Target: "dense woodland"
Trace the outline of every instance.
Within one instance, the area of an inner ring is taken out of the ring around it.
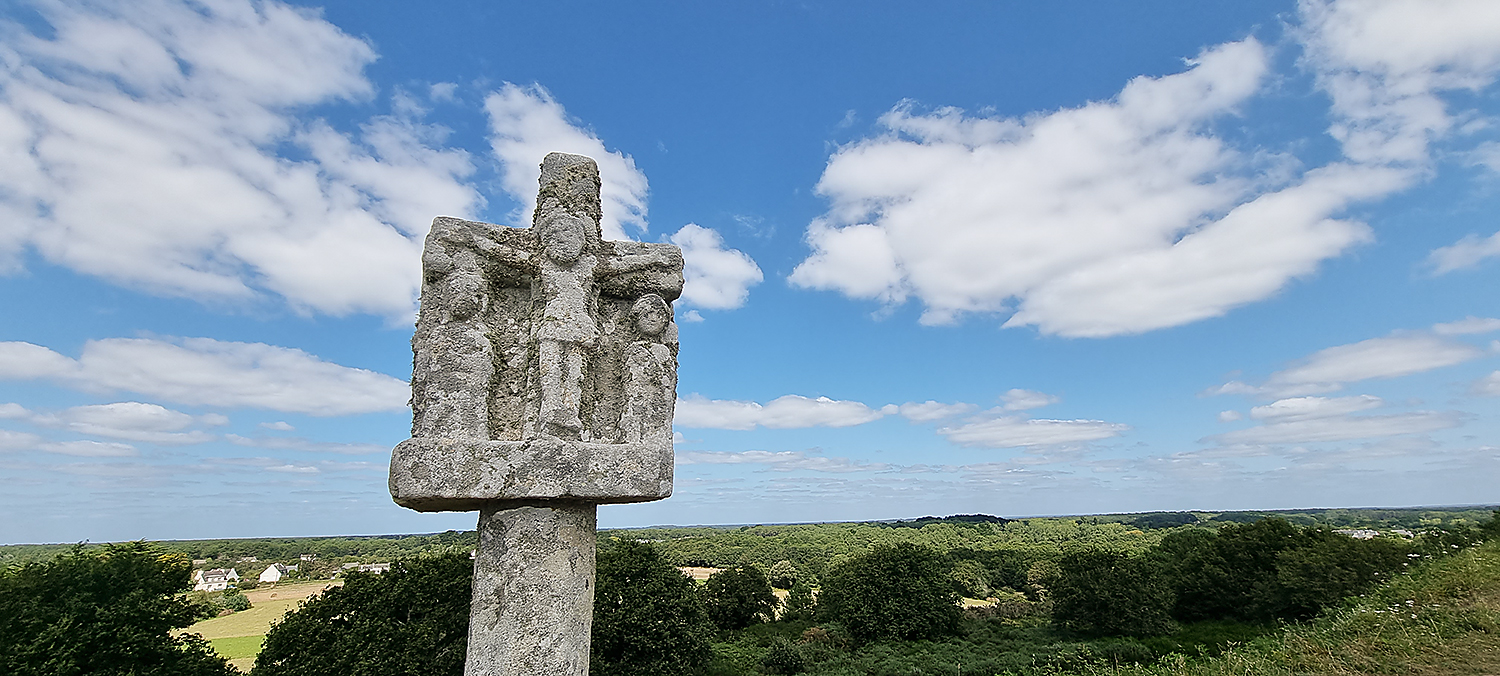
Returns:
[[[953,549],[984,551],[1014,550],[1060,554],[1067,547],[1097,547],[1130,552],[1143,551],[1156,543],[1167,528],[1192,525],[1214,528],[1229,523],[1243,523],[1274,515],[1295,525],[1340,528],[1405,529],[1415,531],[1437,527],[1474,525],[1486,519],[1493,507],[1295,510],[1255,512],[1162,512],[1071,517],[1048,517],[1014,520],[982,515],[922,518],[904,521],[741,526],[665,527],[600,531],[601,549],[622,538],[656,542],[675,565],[707,565],[717,567],[751,562],[766,567],[787,559],[816,576],[831,562],[867,551],[872,545],[908,542],[946,551]],[[313,554],[325,562],[379,562],[452,548],[472,549],[476,542],[475,531],[449,531],[436,534],[159,541],[165,551],[183,554],[194,560],[206,560],[209,567],[234,564],[241,558],[254,557],[260,562],[297,562],[302,554]],[[51,559],[73,548],[75,543],[0,545],[0,566]]]
[[[1359,598],[1410,580],[1413,573],[1500,538],[1500,510],[1337,510],[1275,513],[1165,513],[1014,520],[975,515],[898,522],[621,530],[601,532],[591,672],[600,676],[646,674],[1054,674],[1212,658],[1231,646],[1309,623],[1312,627]],[[0,666],[5,673],[233,673],[190,637],[168,632],[203,614],[202,600],[186,592],[192,558],[230,563],[248,555],[267,561],[316,554],[322,559],[371,558],[396,560],[386,575],[348,574],[346,584],[308,602],[272,630],[252,673],[461,674],[466,630],[472,532],[423,536],[233,540],[76,546],[51,554],[45,546],[8,547],[12,562],[0,575]],[[723,569],[704,582],[693,582],[675,568],[691,564]],[[1338,529],[1377,529],[1376,537],[1353,538]],[[155,648],[143,651],[116,645],[115,636]]]

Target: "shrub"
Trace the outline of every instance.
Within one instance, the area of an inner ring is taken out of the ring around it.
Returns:
[[[197,610],[184,593],[190,586],[190,561],[184,556],[166,553],[153,544],[137,542],[105,546],[101,551],[89,552],[79,546],[49,562],[33,563],[0,571],[0,672],[12,676],[57,676],[92,675],[117,676],[229,676],[238,673],[197,634],[172,635],[171,630],[188,626],[196,620]]]
[[[452,552],[441,555],[398,560],[384,574],[349,573],[343,586],[332,588],[305,602],[271,629],[253,669],[254,676],[294,676],[304,674],[338,674],[352,676],[457,675],[463,674],[471,595],[472,563],[465,552]]]
[[[784,638],[779,637],[772,641],[761,661],[762,668],[769,674],[799,674],[808,667],[805,659],[794,644]]]
[[[818,603],[818,619],[840,622],[858,640],[935,638],[956,633],[960,619],[959,599],[951,579],[936,553],[931,548],[905,543],[892,546],[878,546],[866,554],[849,559],[835,566],[825,575]]]
[[[242,593],[236,590],[231,590],[224,595],[223,600],[223,606],[228,609],[237,612],[251,609],[252,605],[248,598]]]
[[[704,606],[711,621],[722,630],[733,630],[742,629],[750,625],[771,620],[779,603],[764,573],[754,566],[738,566],[720,571],[709,578],[703,589]]]
[[[1059,562],[1057,574],[1049,586],[1053,595],[1055,624],[1069,631],[1088,636],[1151,636],[1170,632],[1173,628],[1170,612],[1173,599],[1171,589],[1155,562],[1146,558],[1105,551],[1085,551],[1067,554]]]
[[[677,676],[700,673],[712,658],[709,639],[713,632],[691,580],[663,559],[656,549],[644,543],[622,541],[598,556],[590,669],[593,676]]]

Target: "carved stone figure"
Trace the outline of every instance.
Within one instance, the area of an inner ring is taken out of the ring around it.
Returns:
[[[533,226],[525,230],[444,217],[435,219],[423,252],[424,283],[413,347],[413,436],[396,447],[392,457],[389,488],[396,503],[420,511],[480,511],[467,674],[586,674],[593,588],[595,505],[656,500],[671,495],[673,466],[671,428],[676,382],[677,333],[671,306],[683,286],[681,251],[668,244],[604,241],[600,234],[599,170],[590,158],[553,152],[544,159]]]

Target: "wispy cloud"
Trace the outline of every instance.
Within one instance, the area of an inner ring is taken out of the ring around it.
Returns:
[[[0,342],[0,380],[46,379],[88,391],[128,391],[175,403],[232,408],[244,407],[327,416],[402,410],[409,395],[408,384],[384,374],[332,364],[300,350],[257,343],[226,342],[205,338],[158,339],[150,338],[89,340],[76,360],[37,345],[20,342]]]
[[[723,452],[703,451],[679,451],[676,455],[676,464],[681,465],[755,464],[768,466],[775,471],[805,470],[832,473],[881,471],[891,468],[888,464],[852,460],[848,458],[820,456],[796,451],[770,452],[766,451]]]
[[[1098,420],[1075,420],[1029,419],[1018,416],[1002,416],[972,421],[958,426],[940,428],[937,432],[953,442],[963,446],[995,448],[1009,448],[1069,444],[1101,440],[1117,436],[1131,430],[1129,425]]]
[[[1365,380],[1395,378],[1455,365],[1484,356],[1484,351],[1474,346],[1436,335],[1419,332],[1405,332],[1323,349],[1301,360],[1289,368],[1273,373],[1262,385],[1250,385],[1240,381],[1232,381],[1212,390],[1209,394],[1242,394],[1282,397],[1327,393],[1342,389],[1346,384]]]
[[[748,430],[760,427],[775,429],[786,429],[816,427],[847,427],[867,423],[896,412],[897,407],[891,406],[876,409],[855,401],[834,400],[826,397],[811,398],[798,395],[785,395],[763,404],[751,401],[713,400],[695,396],[677,400],[674,423],[678,427]]]
[[[256,448],[290,450],[321,453],[358,454],[386,453],[391,450],[383,445],[316,441],[300,437],[246,437],[234,434],[226,434],[225,439],[236,445]]]
[[[1366,416],[1340,415],[1302,419],[1292,418],[1272,421],[1266,424],[1207,437],[1201,441],[1225,445],[1262,446],[1276,444],[1321,443],[1427,433],[1459,426],[1465,418],[1458,414],[1424,411],[1410,413]]]

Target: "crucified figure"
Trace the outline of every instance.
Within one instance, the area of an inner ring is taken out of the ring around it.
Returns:
[[[445,220],[429,239],[426,268],[445,277],[435,290],[443,296],[450,336],[471,336],[440,356],[466,375],[454,382],[469,393],[490,391],[497,361],[504,360],[486,340],[485,313],[494,284],[482,280],[503,277],[530,287],[530,301],[521,321],[535,350],[536,368],[532,375],[537,401],[526,435],[541,434],[567,439],[588,439],[588,427],[581,417],[590,360],[600,337],[599,295],[602,287],[609,287],[613,295],[632,299],[651,292],[674,298],[680,290],[681,251],[669,245],[603,241],[600,233],[597,168],[589,158],[553,153],[543,162],[540,191],[532,228],[527,231],[468,221]],[[478,438],[499,438],[480,429],[489,426],[489,413],[476,407],[472,397],[453,395],[442,400],[454,402],[450,415]],[[671,273],[667,282],[649,273]],[[481,262],[504,272],[483,271]]]

